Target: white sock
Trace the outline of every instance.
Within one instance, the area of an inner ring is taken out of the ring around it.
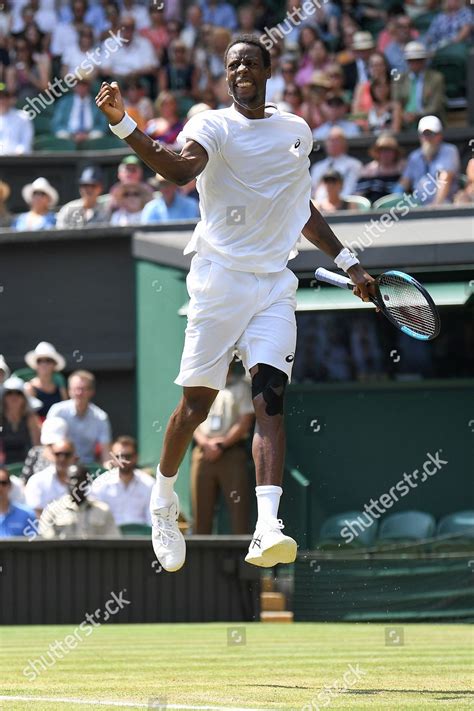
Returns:
[[[255,491],[256,491],[257,501],[258,516],[256,528],[263,524],[270,519],[274,519],[278,517],[278,510],[280,498],[282,494],[282,489],[280,486],[270,485],[264,485],[262,486],[256,486]]]
[[[158,465],[156,472],[156,480],[152,491],[151,500],[153,503],[153,508],[159,508],[170,504],[173,500],[174,486],[178,476],[178,473],[172,476],[164,476],[161,472]]]

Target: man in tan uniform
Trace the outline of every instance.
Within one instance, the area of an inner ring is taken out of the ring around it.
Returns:
[[[211,407],[208,417],[196,430],[194,434],[195,445],[192,455],[191,480],[193,515],[194,519],[193,532],[197,534],[211,534],[215,507],[220,489],[222,490],[229,510],[233,534],[245,534],[250,532],[248,459],[245,443],[254,420],[254,411],[252,401],[250,384],[242,377],[235,374],[235,365],[231,364],[224,389],[219,392]]]

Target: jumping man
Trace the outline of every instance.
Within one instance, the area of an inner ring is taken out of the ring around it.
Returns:
[[[183,387],[183,396],[168,422],[151,501],[154,552],[166,571],[177,571],[185,562],[185,541],[178,527],[179,500],[174,487],[180,465],[197,426],[205,420],[218,391],[225,386],[227,371],[236,349],[252,379],[252,397],[257,419],[251,452],[255,462],[258,521],[245,561],[263,567],[295,561],[297,542],[282,533],[283,525],[278,513],[284,465],[285,439],[283,412],[284,391],[291,374],[296,342],[295,318],[297,279],[286,263],[293,256],[300,233],[334,259],[337,266],[348,273],[355,286],[354,293],[366,302],[373,292],[372,279],[352,253],[344,247],[310,200],[309,156],[313,144],[312,133],[305,121],[296,115],[265,105],[266,82],[271,75],[269,51],[253,36],[241,35],[230,43],[224,56],[229,93],[234,101],[230,108],[205,111],[194,116],[183,128],[185,144],[179,155],[143,134],[125,111],[118,84],[103,83],[95,101],[108,120],[112,132],[124,140],[151,169],[178,185],[185,185],[197,176],[201,218],[184,253],[195,252],[187,279],[190,304],[180,371],[175,382]]]

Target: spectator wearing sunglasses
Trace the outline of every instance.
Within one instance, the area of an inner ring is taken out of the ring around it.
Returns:
[[[109,194],[110,198],[109,203],[109,207],[111,211],[116,210],[118,206],[116,195],[121,189],[121,185],[141,185],[148,192],[150,200],[153,195],[153,188],[143,181],[143,168],[140,159],[135,155],[127,155],[121,162],[118,167],[117,175],[118,181],[110,189]]]
[[[151,525],[151,521],[149,507],[151,491],[154,484],[154,478],[137,467],[138,455],[136,440],[129,436],[120,436],[114,442],[111,449],[112,461],[112,468],[95,479],[92,485],[91,492],[95,498],[109,506],[117,525],[133,524]]]
[[[69,488],[68,467],[76,461],[75,447],[71,440],[66,439],[55,442],[50,448],[55,462],[42,471],[35,473],[28,481],[25,487],[25,497],[27,506],[34,510],[39,517],[48,504],[57,499],[69,493]]]
[[[30,207],[29,211],[18,215],[14,220],[12,224],[13,229],[19,231],[37,231],[49,229],[55,226],[56,220],[55,214],[50,210],[57,204],[59,196],[57,192],[44,177],[39,177],[30,184],[25,185],[22,190],[22,196],[24,200]]]
[[[144,207],[150,200],[150,194],[146,187],[141,184],[135,184],[133,185],[122,185],[115,191],[114,196],[118,205],[118,209],[113,212],[110,222],[111,225],[116,225],[121,226],[133,224],[140,224],[142,211]]]
[[[16,537],[25,535],[25,530],[31,520],[35,518],[34,512],[30,509],[20,504],[14,504],[11,500],[12,485],[10,475],[6,468],[0,466],[0,538]]]
[[[53,378],[54,374],[61,372],[64,368],[66,363],[64,357],[56,351],[55,347],[50,343],[46,342],[40,342],[34,350],[28,352],[25,356],[25,362],[36,373],[34,377],[24,385],[26,394],[36,397],[43,402],[42,406],[37,412],[40,418],[45,419],[51,406],[57,402],[67,399],[66,387],[59,385],[57,381]]]
[[[39,523],[39,533],[43,539],[54,539],[110,537],[114,538],[121,536],[109,507],[105,503],[89,498],[87,494],[90,487],[91,476],[86,467],[79,465],[70,465],[67,470],[69,493],[49,504],[42,513]]]

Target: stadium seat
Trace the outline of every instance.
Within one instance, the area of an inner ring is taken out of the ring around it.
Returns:
[[[432,61],[431,67],[436,70],[442,73],[445,79],[446,89],[446,95],[448,99],[460,98],[466,96],[466,69],[468,50],[467,44],[462,43],[451,44],[437,51]]]
[[[371,203],[369,199],[363,196],[355,195],[346,195],[345,200],[351,203],[351,207],[358,210],[363,211],[367,211],[371,209]]]
[[[405,512],[394,513],[385,517],[380,524],[379,530],[378,541],[412,541],[421,540],[432,537],[435,533],[436,527],[435,519],[431,514],[419,511],[403,511]]]
[[[340,549],[346,546],[359,547],[371,546],[375,541],[377,530],[377,521],[374,519],[372,524],[364,528],[358,521],[367,522],[367,515],[360,511],[350,511],[334,515],[324,521],[321,529],[317,546],[318,549],[329,550]],[[343,530],[351,523],[354,523],[353,529],[357,533],[351,542],[347,542],[347,536],[342,535]]]
[[[34,151],[76,151],[76,145],[74,141],[67,139],[61,139],[51,135],[41,135],[34,138]]]
[[[131,523],[129,524],[123,524],[119,526],[119,528],[123,536],[150,536],[152,531],[152,527],[147,525],[141,524],[137,524]]]
[[[463,511],[454,513],[444,516],[440,521],[437,528],[437,535],[460,534],[464,537],[474,539],[474,511],[472,510]]]
[[[398,205],[402,206],[405,205],[409,206],[409,204],[405,202],[404,198],[402,194],[395,193],[391,193],[376,200],[372,205],[372,209],[389,209]]]
[[[20,477],[23,469],[24,463],[25,462],[15,462],[7,465],[7,469],[10,475],[13,476]]]
[[[77,144],[77,150],[83,151],[90,150],[98,150],[123,149],[124,145],[122,140],[115,136],[111,135],[109,136],[103,136],[99,138],[88,140],[82,142]]]
[[[17,376],[26,382],[32,379],[36,374],[34,370],[28,367],[24,367],[26,368],[21,368],[14,371],[13,375]],[[63,374],[59,372],[54,372],[52,377],[54,382],[60,387],[66,387],[66,380]]]
[[[427,31],[431,23],[434,18],[439,13],[435,12],[427,12],[419,15],[415,18],[413,18],[412,22],[413,26],[423,34]]]

